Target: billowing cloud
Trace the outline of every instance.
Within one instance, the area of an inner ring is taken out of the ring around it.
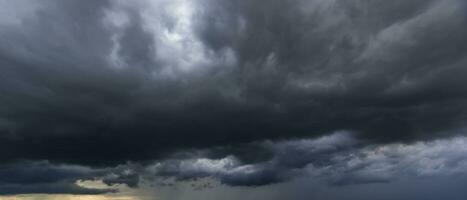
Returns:
[[[251,162],[246,162],[233,155],[221,158],[210,158],[210,153],[203,150],[190,153],[175,154],[166,159],[144,164],[129,163],[111,168],[92,168],[68,165],[58,165],[45,162],[24,162],[1,166],[0,193],[4,194],[37,193],[58,193],[93,194],[115,192],[119,190],[114,185],[125,185],[132,188],[136,187],[173,186],[179,183],[191,182],[194,189],[208,189],[216,186],[216,182],[230,186],[261,186],[286,182],[306,177],[331,187],[338,186],[379,183],[389,183],[404,180],[422,180],[428,178],[440,178],[454,176],[465,176],[467,171],[467,138],[461,136],[422,142],[414,142],[409,144],[393,143],[382,145],[373,145],[356,139],[350,132],[340,131],[333,134],[317,138],[280,141],[276,142],[267,141],[250,145],[262,146],[258,150],[268,152],[269,158],[263,161]],[[83,187],[78,183],[83,181],[99,181],[109,186],[104,188]],[[196,181],[207,178],[214,182],[204,181],[200,184]]]
[[[273,156],[267,161],[255,163],[243,163],[234,156],[217,159],[212,159],[201,157],[170,159],[147,166],[142,175],[143,179],[164,181],[168,178],[174,178],[179,181],[187,181],[210,177],[218,180],[222,183],[233,186],[259,186],[288,181],[300,177],[311,177],[315,180],[319,180],[330,185],[346,185],[376,183],[385,183],[410,178],[416,179],[431,177],[444,177],[456,175],[464,175],[467,170],[466,144],[467,140],[464,136],[424,142],[417,142],[409,144],[396,143],[384,145],[362,145],[363,141],[358,141],[347,133],[341,132],[319,138],[287,141],[272,143],[264,143],[265,150],[272,151]]]
[[[290,1],[230,0],[145,0],[134,2],[118,0],[45,0],[40,3],[30,0],[10,1],[0,0],[0,166],[25,165],[23,160],[81,166],[92,170],[43,182],[50,188],[62,181],[73,186],[75,180],[99,177],[105,183],[111,185],[122,183],[134,188],[141,182],[141,176],[170,177],[180,180],[203,177],[213,177],[228,185],[261,185],[286,181],[310,170],[324,176],[331,183],[339,185],[364,182],[387,182],[389,177],[422,173],[416,170],[438,162],[451,172],[462,163],[454,160],[432,160],[423,153],[430,145],[439,149],[439,154],[454,155],[458,150],[441,149],[443,145],[455,144],[450,138],[462,141],[467,119],[467,53],[467,4],[461,0],[366,1],[358,0],[294,0]],[[1,187],[27,188],[8,175]],[[26,172],[22,170],[27,182],[35,181]],[[411,170],[402,166],[420,163]],[[104,170],[103,174],[95,174],[94,169]],[[408,151],[412,159],[399,151]]]

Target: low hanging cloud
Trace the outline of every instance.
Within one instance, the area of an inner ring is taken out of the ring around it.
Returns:
[[[224,184],[232,186],[259,186],[289,181],[295,178],[305,176],[313,178],[334,186],[373,183],[386,183],[405,178],[417,179],[431,177],[443,177],[466,174],[467,166],[466,146],[467,140],[464,136],[407,144],[397,143],[382,145],[369,145],[357,140],[347,132],[341,132],[315,139],[304,139],[271,143],[264,142],[264,150],[271,151],[273,155],[271,159],[263,162],[246,164],[234,156],[217,159],[212,159],[200,157],[165,160],[146,167],[141,177],[150,180],[157,176],[161,180],[173,178],[178,181],[187,181],[210,177],[218,180]]]
[[[102,168],[94,169],[78,166],[52,164],[44,161],[40,162],[24,162],[11,165],[3,165],[0,169],[0,174],[4,174],[0,180],[0,194],[45,193],[99,194],[117,192],[118,189],[110,186],[125,185],[131,188],[162,186],[172,186],[181,182],[192,182],[195,188],[207,189],[216,186],[208,182],[201,186],[197,185],[197,180],[207,178],[215,182],[230,186],[262,186],[292,181],[295,179],[307,177],[332,187],[338,186],[379,183],[388,183],[408,179],[418,180],[418,179],[466,175],[467,167],[467,139],[463,136],[407,144],[395,143],[380,145],[373,145],[356,139],[353,134],[346,131],[340,131],[333,134],[317,138],[309,139],[289,140],[276,142],[266,141],[261,144],[261,151],[270,151],[270,159],[264,161],[247,163],[233,155],[217,159],[209,158],[209,153],[189,153],[181,157],[177,154],[170,158],[151,163],[141,164],[128,163],[111,168]],[[77,183],[81,181],[100,181],[110,187],[105,189],[101,188],[83,187]]]
[[[25,194],[36,193],[61,194],[65,193],[78,194],[101,194],[117,191],[112,189],[98,189],[81,187],[75,183],[79,180],[93,179],[104,174],[105,170],[97,170],[86,167],[67,165],[55,165],[45,161],[23,161],[12,164],[2,165],[0,167],[0,195]]]

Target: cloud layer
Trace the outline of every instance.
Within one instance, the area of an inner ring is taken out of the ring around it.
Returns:
[[[261,186],[274,184],[306,178],[330,187],[380,183],[388,184],[399,181],[432,179],[461,176],[467,176],[467,137],[461,136],[424,142],[415,142],[410,144],[394,143],[383,145],[370,145],[355,139],[349,132],[338,132],[321,138],[292,140],[276,142],[263,142],[260,146],[263,151],[269,151],[272,156],[267,160],[259,162],[246,163],[233,155],[217,159],[209,158],[209,152],[203,151],[193,152],[189,154],[175,154],[166,159],[144,164],[129,163],[115,167],[95,169],[77,166],[52,164],[47,162],[23,162],[7,165],[3,165],[0,169],[0,194],[47,193],[98,194],[119,191],[113,186],[123,184],[132,188],[137,187],[166,187],[185,182],[191,183],[194,190],[215,188],[218,183],[230,186]],[[109,186],[101,188],[83,187],[82,181],[100,181]],[[197,181],[208,178],[208,181]]]
[[[148,166],[142,176],[173,177],[177,180],[191,180],[199,178],[211,177],[217,179],[222,183],[233,186],[258,186],[281,182],[304,176],[323,181],[330,185],[347,185],[371,183],[383,183],[395,181],[399,179],[431,177],[446,177],[454,175],[461,175],[467,173],[467,157],[465,156],[467,139],[463,136],[446,139],[408,144],[396,143],[384,145],[363,145],[347,133],[336,133],[331,135],[315,139],[309,139],[286,141],[274,143],[265,143],[263,147],[272,152],[272,157],[268,161],[247,164],[243,163],[233,156],[217,159],[210,159],[202,157],[197,157],[165,160]]]
[[[55,193],[55,183],[65,187],[59,191],[75,193],[101,193],[74,188],[74,180],[98,178],[107,184],[125,183],[133,187],[139,183],[141,176],[170,177],[180,180],[203,177],[213,177],[228,185],[261,185],[286,181],[309,169],[314,173],[322,174],[332,184],[388,181],[389,177],[405,174],[436,174],[438,169],[448,169],[449,173],[463,170],[462,148],[456,144],[465,139],[438,140],[465,132],[467,113],[467,27],[467,4],[462,0],[365,1],[361,0],[271,0],[266,3],[260,0],[144,0],[136,2],[117,0],[85,1],[67,0],[46,0],[40,3],[30,0],[13,1],[0,0],[0,159],[1,173],[8,173],[15,168],[20,170],[27,166],[52,169],[54,175],[34,178],[27,170],[15,171],[28,185],[11,176],[0,179],[0,193],[7,191],[39,191]],[[84,167],[76,171],[54,166],[61,164]],[[440,155],[432,159],[426,152],[431,150]],[[36,183],[45,190],[32,188]],[[36,164],[45,160],[53,164]],[[330,135],[343,129],[345,133]]]
[[[45,193],[52,194],[56,193],[60,194],[64,193],[79,194],[101,194],[115,191],[111,189],[103,189],[83,188],[74,183],[79,180],[92,179],[103,174],[104,170],[94,170],[86,167],[66,165],[54,165],[45,161],[31,162],[33,161],[23,161],[13,164],[9,164],[0,166],[0,195],[22,194],[35,193]]]

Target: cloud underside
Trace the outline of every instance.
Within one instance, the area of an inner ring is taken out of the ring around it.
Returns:
[[[127,163],[115,167],[99,168],[91,168],[75,165],[55,164],[44,161],[28,161],[2,166],[0,170],[0,193],[5,195],[30,193],[69,194],[98,194],[118,192],[118,188],[112,186],[124,185],[132,188],[141,187],[168,187],[183,183],[190,183],[193,190],[201,190],[215,188],[218,183],[229,186],[263,186],[296,180],[300,178],[313,180],[317,183],[331,187],[367,184],[389,184],[393,182],[408,180],[427,180],[450,177],[463,177],[467,175],[467,138],[463,136],[409,144],[395,143],[380,145],[365,145],[347,132],[338,132],[333,134],[317,138],[310,139],[288,140],[275,142],[267,141],[254,145],[259,146],[262,151],[267,151],[271,155],[269,159],[262,161],[246,163],[234,155],[220,158],[210,158],[211,150],[185,152],[172,155],[165,159],[143,164],[139,163]],[[95,187],[85,181],[100,182],[101,187]]]
[[[467,114],[467,25],[466,3],[461,0],[402,0],[348,1],[334,0],[250,1],[210,0],[145,0],[134,2],[115,0],[92,1],[48,0],[38,3],[32,0],[14,1],[0,0],[0,175],[0,193],[100,193],[113,191],[78,187],[76,180],[100,180],[109,185],[122,183],[134,188],[143,180],[158,180],[160,176],[179,180],[212,177],[227,185],[251,186],[283,182],[305,173],[332,185],[342,185],[365,182],[386,182],[397,176],[416,176],[426,174],[455,174],[464,169],[463,143]],[[32,167],[48,172],[42,177],[31,173],[23,167]],[[24,178],[15,180],[10,172]]]

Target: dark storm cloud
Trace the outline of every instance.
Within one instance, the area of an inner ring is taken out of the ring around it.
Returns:
[[[350,132],[342,131],[325,136],[311,139],[299,139],[274,142],[270,141],[254,144],[264,151],[269,151],[271,156],[269,160],[246,163],[232,155],[218,159],[208,158],[209,153],[203,152],[180,155],[172,155],[170,158],[151,163],[141,164],[129,163],[112,168],[92,168],[73,165],[56,165],[43,161],[39,162],[25,161],[13,164],[0,165],[0,194],[45,193],[96,194],[119,191],[110,187],[122,183],[132,188],[142,186],[154,185],[163,186],[175,186],[180,183],[189,182],[195,190],[217,187],[215,182],[230,186],[262,186],[292,181],[301,178],[312,179],[318,183],[325,184],[331,187],[351,187],[355,185],[384,183],[389,185],[402,180],[421,180],[466,175],[467,163],[466,149],[467,140],[465,136],[460,136],[423,142],[417,142],[409,144],[395,143],[383,145],[369,145],[363,141],[357,140]],[[108,185],[110,189],[102,189],[82,187],[77,181],[96,180]],[[198,180],[208,178],[208,182]]]
[[[73,183],[63,182],[56,182],[58,183],[44,184],[21,185],[13,184],[0,184],[0,195],[4,195],[27,194],[102,194],[112,192],[116,192],[112,190],[90,189],[84,188],[78,186]]]
[[[407,144],[397,143],[382,145],[369,145],[355,139],[351,134],[344,132],[339,132],[334,134],[314,139],[306,139],[277,142],[266,142],[262,145],[266,150],[271,151],[273,156],[269,160],[262,162],[244,163],[233,155],[218,159],[211,159],[203,157],[175,158],[158,162],[147,166],[145,170],[139,171],[143,180],[154,180],[163,182],[169,178],[173,178],[177,181],[191,181],[201,178],[210,178],[230,186],[261,186],[293,180],[300,177],[314,180],[332,186],[347,186],[363,184],[390,183],[406,179],[421,179],[435,177],[465,176],[467,167],[466,145],[467,141],[466,137],[459,137]]]
[[[219,13],[222,17],[206,14],[206,20],[201,20],[200,37],[213,48],[233,48],[240,60],[239,77],[244,97],[283,110],[283,115],[293,118],[296,126],[302,125],[313,131],[336,128],[361,130],[377,138],[388,139],[410,138],[425,132],[431,132],[458,124],[462,124],[466,115],[451,115],[453,110],[465,112],[465,104],[457,102],[465,98],[465,89],[463,85],[465,73],[465,27],[465,11],[456,7],[463,3],[459,1],[412,1],[408,3],[401,1],[375,1],[370,3],[361,1],[296,1],[292,3],[283,1],[259,2],[253,1],[233,3],[213,2],[212,13]],[[233,27],[238,27],[240,34],[228,30]],[[298,129],[291,132],[302,132]]]
[[[460,0],[432,1],[363,1],[359,0],[267,1],[148,1],[130,2],[122,1],[48,1],[38,4],[32,1],[3,3],[2,10],[18,10],[17,16],[0,18],[0,162],[4,163],[20,159],[46,160],[96,166],[121,164],[127,161],[145,161],[164,158],[172,152],[182,149],[220,147],[227,150],[219,155],[227,160],[206,157],[201,166],[222,166],[212,170],[228,185],[258,185],[286,180],[294,170],[316,162],[329,165],[330,159],[319,159],[321,152],[296,158],[290,154],[282,156],[274,151],[267,153],[257,152],[249,159],[250,152],[239,150],[240,146],[251,142],[323,135],[338,130],[349,130],[370,141],[387,142],[410,141],[447,135],[464,126],[467,115],[467,67],[467,36],[465,2]],[[162,174],[183,178],[211,176],[212,172],[201,168],[178,170],[180,160],[175,160]],[[137,186],[138,175],[125,173],[120,176],[103,179],[108,184],[122,181],[131,186]],[[353,174],[347,178],[336,178],[338,183],[352,182],[360,174]],[[229,165],[238,171],[237,164],[249,172],[225,170]],[[365,176],[362,180],[377,181],[386,179]],[[339,148],[329,153],[340,152]]]
[[[47,193],[52,194],[56,193],[61,194],[99,194],[103,193],[114,192],[114,189],[98,189],[81,187],[75,183],[79,180],[91,180],[98,176],[102,176],[105,171],[101,170],[94,170],[86,167],[61,165],[53,165],[44,161],[37,162],[27,161],[23,161],[12,164],[0,165],[0,195],[22,194],[29,193]]]
[[[151,174],[162,177],[174,177],[178,180],[190,180],[194,178],[198,178],[213,177],[219,179],[221,183],[233,186],[258,186],[282,182],[289,180],[295,176],[299,175],[301,170],[311,163],[320,166],[333,165],[331,158],[333,155],[346,150],[349,151],[357,142],[351,137],[350,133],[344,132],[339,132],[322,138],[291,141],[285,141],[277,143],[271,142],[265,142],[261,144],[254,144],[262,147],[257,150],[270,152],[271,158],[265,161],[246,163],[234,156],[228,156],[223,158],[215,159],[206,158],[202,155],[185,158],[176,158],[162,161],[149,167],[150,170],[145,172],[146,176]]]

